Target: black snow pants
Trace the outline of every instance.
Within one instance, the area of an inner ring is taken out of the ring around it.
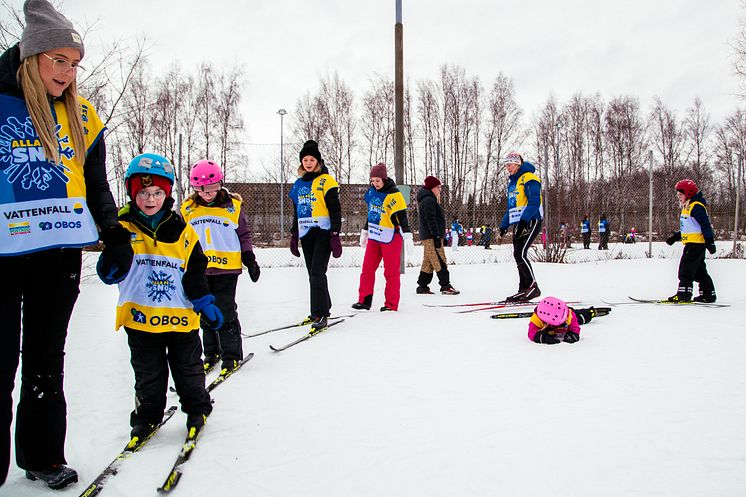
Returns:
[[[68,325],[79,291],[81,260],[81,249],[51,249],[18,256],[0,257],[0,272],[4,280],[0,288],[0,313],[3,322],[0,340],[0,485],[6,480],[10,462],[10,428],[13,415],[13,402],[12,395],[19,359],[21,364],[20,398],[16,412],[15,440],[16,462],[21,469],[34,470],[48,469],[52,465],[66,463],[64,452],[67,407],[63,387],[64,351]]]
[[[707,295],[715,293],[714,284],[706,268],[705,256],[706,248],[704,244],[700,243],[686,243],[684,247],[678,270],[679,288],[683,288],[692,293],[693,282],[698,282],[700,293]]]
[[[332,304],[328,288],[326,272],[331,254],[330,237],[330,231],[317,228],[311,228],[306,235],[301,238],[304,259],[309,277],[310,291],[310,315],[316,317],[329,316]]]
[[[214,330],[205,319],[201,319],[201,327],[203,332],[204,357],[221,356],[224,361],[233,360],[240,361],[243,357],[242,347],[241,326],[237,315],[236,292],[239,274],[218,274],[207,276],[210,293],[215,297],[215,304],[220,310],[224,318],[224,325],[218,330]]]
[[[133,427],[140,424],[157,424],[162,420],[167,401],[169,370],[173,376],[175,388],[179,397],[182,410],[189,416],[209,415],[212,410],[210,398],[205,388],[205,378],[202,359],[202,347],[198,331],[153,333],[125,328],[131,353],[131,363],[135,376],[135,409],[131,412],[130,423]]]

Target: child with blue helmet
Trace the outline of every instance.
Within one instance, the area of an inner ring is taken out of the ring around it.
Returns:
[[[135,376],[135,408],[130,417],[132,439],[129,444],[135,446],[148,438],[163,419],[170,369],[182,408],[187,415],[187,426],[190,436],[200,430],[212,409],[210,398],[206,390],[202,360],[202,347],[199,335],[199,314],[217,330],[222,326],[223,318],[208,287],[206,276],[207,260],[202,250],[197,232],[172,209],[174,202],[171,192],[174,181],[173,166],[169,160],[157,154],[146,153],[137,156],[130,163],[125,176],[126,189],[131,200],[119,211],[119,222],[129,232],[134,258],[130,270],[123,273],[114,261],[102,256],[97,265],[98,276],[107,284],[118,283],[120,292],[116,314],[116,328],[124,327],[131,352],[131,362]]]

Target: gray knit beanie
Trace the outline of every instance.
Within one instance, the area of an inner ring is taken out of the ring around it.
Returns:
[[[82,59],[84,52],[82,37],[74,28],[71,22],[54,8],[47,0],[27,0],[24,5],[24,12],[26,25],[21,37],[20,46],[20,57],[22,61],[30,56],[58,48],[73,48],[78,50]]]

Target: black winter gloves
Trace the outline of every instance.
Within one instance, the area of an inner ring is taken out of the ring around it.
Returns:
[[[100,234],[100,239],[104,244],[104,248],[99,258],[96,268],[98,275],[103,282],[108,285],[119,283],[127,276],[131,266],[134,253],[131,244],[131,233],[121,225],[118,224],[112,227],[104,229]]]
[[[502,237],[504,236],[507,231],[507,228],[505,227],[500,227],[499,230],[499,236]]]
[[[666,240],[667,245],[672,245],[676,242],[681,240],[681,235],[680,231],[679,231],[672,233]]]
[[[440,238],[441,237],[434,237],[433,239],[434,247],[437,249],[442,247],[442,242]]]
[[[555,334],[549,331],[545,330],[541,330],[534,335],[534,343],[552,344],[556,344],[560,343],[560,341]]]
[[[710,254],[715,254],[716,252],[716,246],[714,240],[715,239],[709,238],[705,240],[705,244],[706,248]]]
[[[242,253],[241,257],[243,264],[247,267],[250,278],[253,282],[257,282],[260,276],[260,269],[256,261],[255,254],[251,251],[247,251]]]
[[[569,331],[565,333],[563,340],[566,343],[574,343],[578,341],[580,339],[579,334],[576,333],[571,331]]]

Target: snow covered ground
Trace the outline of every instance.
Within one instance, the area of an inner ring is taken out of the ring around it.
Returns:
[[[244,340],[244,352],[255,352],[255,358],[214,393],[215,409],[175,494],[180,496],[249,495],[256,497],[571,496],[746,496],[746,340],[744,284],[746,265],[743,260],[707,260],[724,308],[619,305],[610,314],[583,327],[579,344],[537,345],[526,339],[526,320],[491,321],[488,313],[455,314],[452,309],[423,307],[422,303],[451,303],[501,299],[516,289],[517,277],[513,263],[452,266],[452,280],[461,296],[420,296],[413,293],[419,268],[409,268],[403,278],[400,313],[363,312],[327,332],[282,353],[271,353],[268,344],[283,345],[304,333],[300,328]],[[29,480],[14,465],[0,496],[78,495],[128,441],[128,415],[133,406],[133,379],[125,333],[112,331],[117,290],[88,277],[83,284],[68,338],[66,375],[69,421],[67,448],[68,462],[80,472],[81,482],[59,493]],[[596,304],[625,301],[627,296],[665,297],[675,292],[679,244],[670,258],[605,260],[576,264],[535,264],[543,294]],[[300,319],[309,311],[305,268],[265,268],[257,285],[242,276],[239,303],[244,332],[251,333]],[[185,415],[179,411],[144,449],[125,463],[101,496],[153,496],[169,470],[185,432]],[[356,298],[359,268],[341,267],[328,271],[335,313],[348,313]],[[382,305],[382,279],[378,281],[374,310]]]

